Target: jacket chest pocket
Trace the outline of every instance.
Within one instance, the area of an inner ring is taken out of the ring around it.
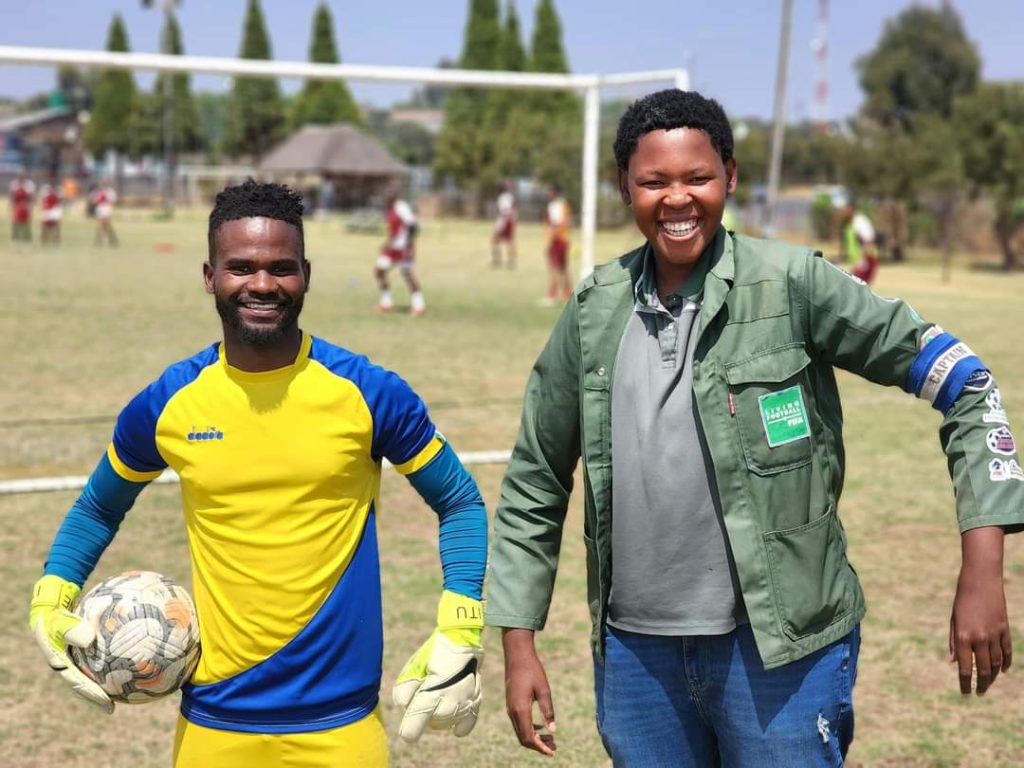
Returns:
[[[748,467],[758,475],[772,475],[808,464],[812,458],[812,429],[811,416],[813,405],[804,372],[810,360],[801,343],[795,343],[767,350],[753,357],[726,366],[725,370],[734,422]]]

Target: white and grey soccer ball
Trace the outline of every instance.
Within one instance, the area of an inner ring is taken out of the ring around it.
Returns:
[[[96,682],[116,702],[143,703],[174,693],[190,678],[198,663],[200,652],[198,619],[193,602],[186,589],[168,577],[151,571],[132,571],[101,581],[78,602],[75,612],[91,623],[96,633],[96,642],[83,650],[69,645],[70,657],[81,671]]]

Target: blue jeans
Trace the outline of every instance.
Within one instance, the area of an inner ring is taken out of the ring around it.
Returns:
[[[607,627],[605,660],[594,664],[598,732],[616,768],[812,768],[841,766],[855,730],[852,699],[860,640],[859,627],[842,639],[802,659],[768,671],[763,668],[749,624],[743,624],[728,634],[684,637],[643,635]]]

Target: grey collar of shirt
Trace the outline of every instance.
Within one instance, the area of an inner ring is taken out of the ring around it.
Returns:
[[[661,312],[676,313],[689,302],[699,304],[703,296],[704,284],[715,249],[715,243],[722,234],[720,230],[714,239],[702,253],[692,272],[676,290],[662,304],[657,289],[655,256],[652,246],[645,250],[643,270],[634,287],[635,311],[642,312]]]

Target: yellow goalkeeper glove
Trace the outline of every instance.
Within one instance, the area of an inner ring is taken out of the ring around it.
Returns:
[[[406,709],[398,731],[404,741],[417,742],[425,729],[450,730],[458,737],[469,735],[476,723],[482,694],[480,671],[484,653],[481,643],[483,623],[483,605],[480,601],[444,590],[438,608],[437,628],[409,660],[400,673],[393,688],[393,699],[396,705]]]
[[[89,623],[70,611],[81,591],[78,586],[55,575],[45,575],[35,583],[31,603],[29,624],[37,643],[43,652],[50,667],[61,675],[75,693],[109,714],[113,712],[114,704],[101,687],[78,669],[70,658],[67,649],[68,644],[84,648],[95,642],[95,632]]]

